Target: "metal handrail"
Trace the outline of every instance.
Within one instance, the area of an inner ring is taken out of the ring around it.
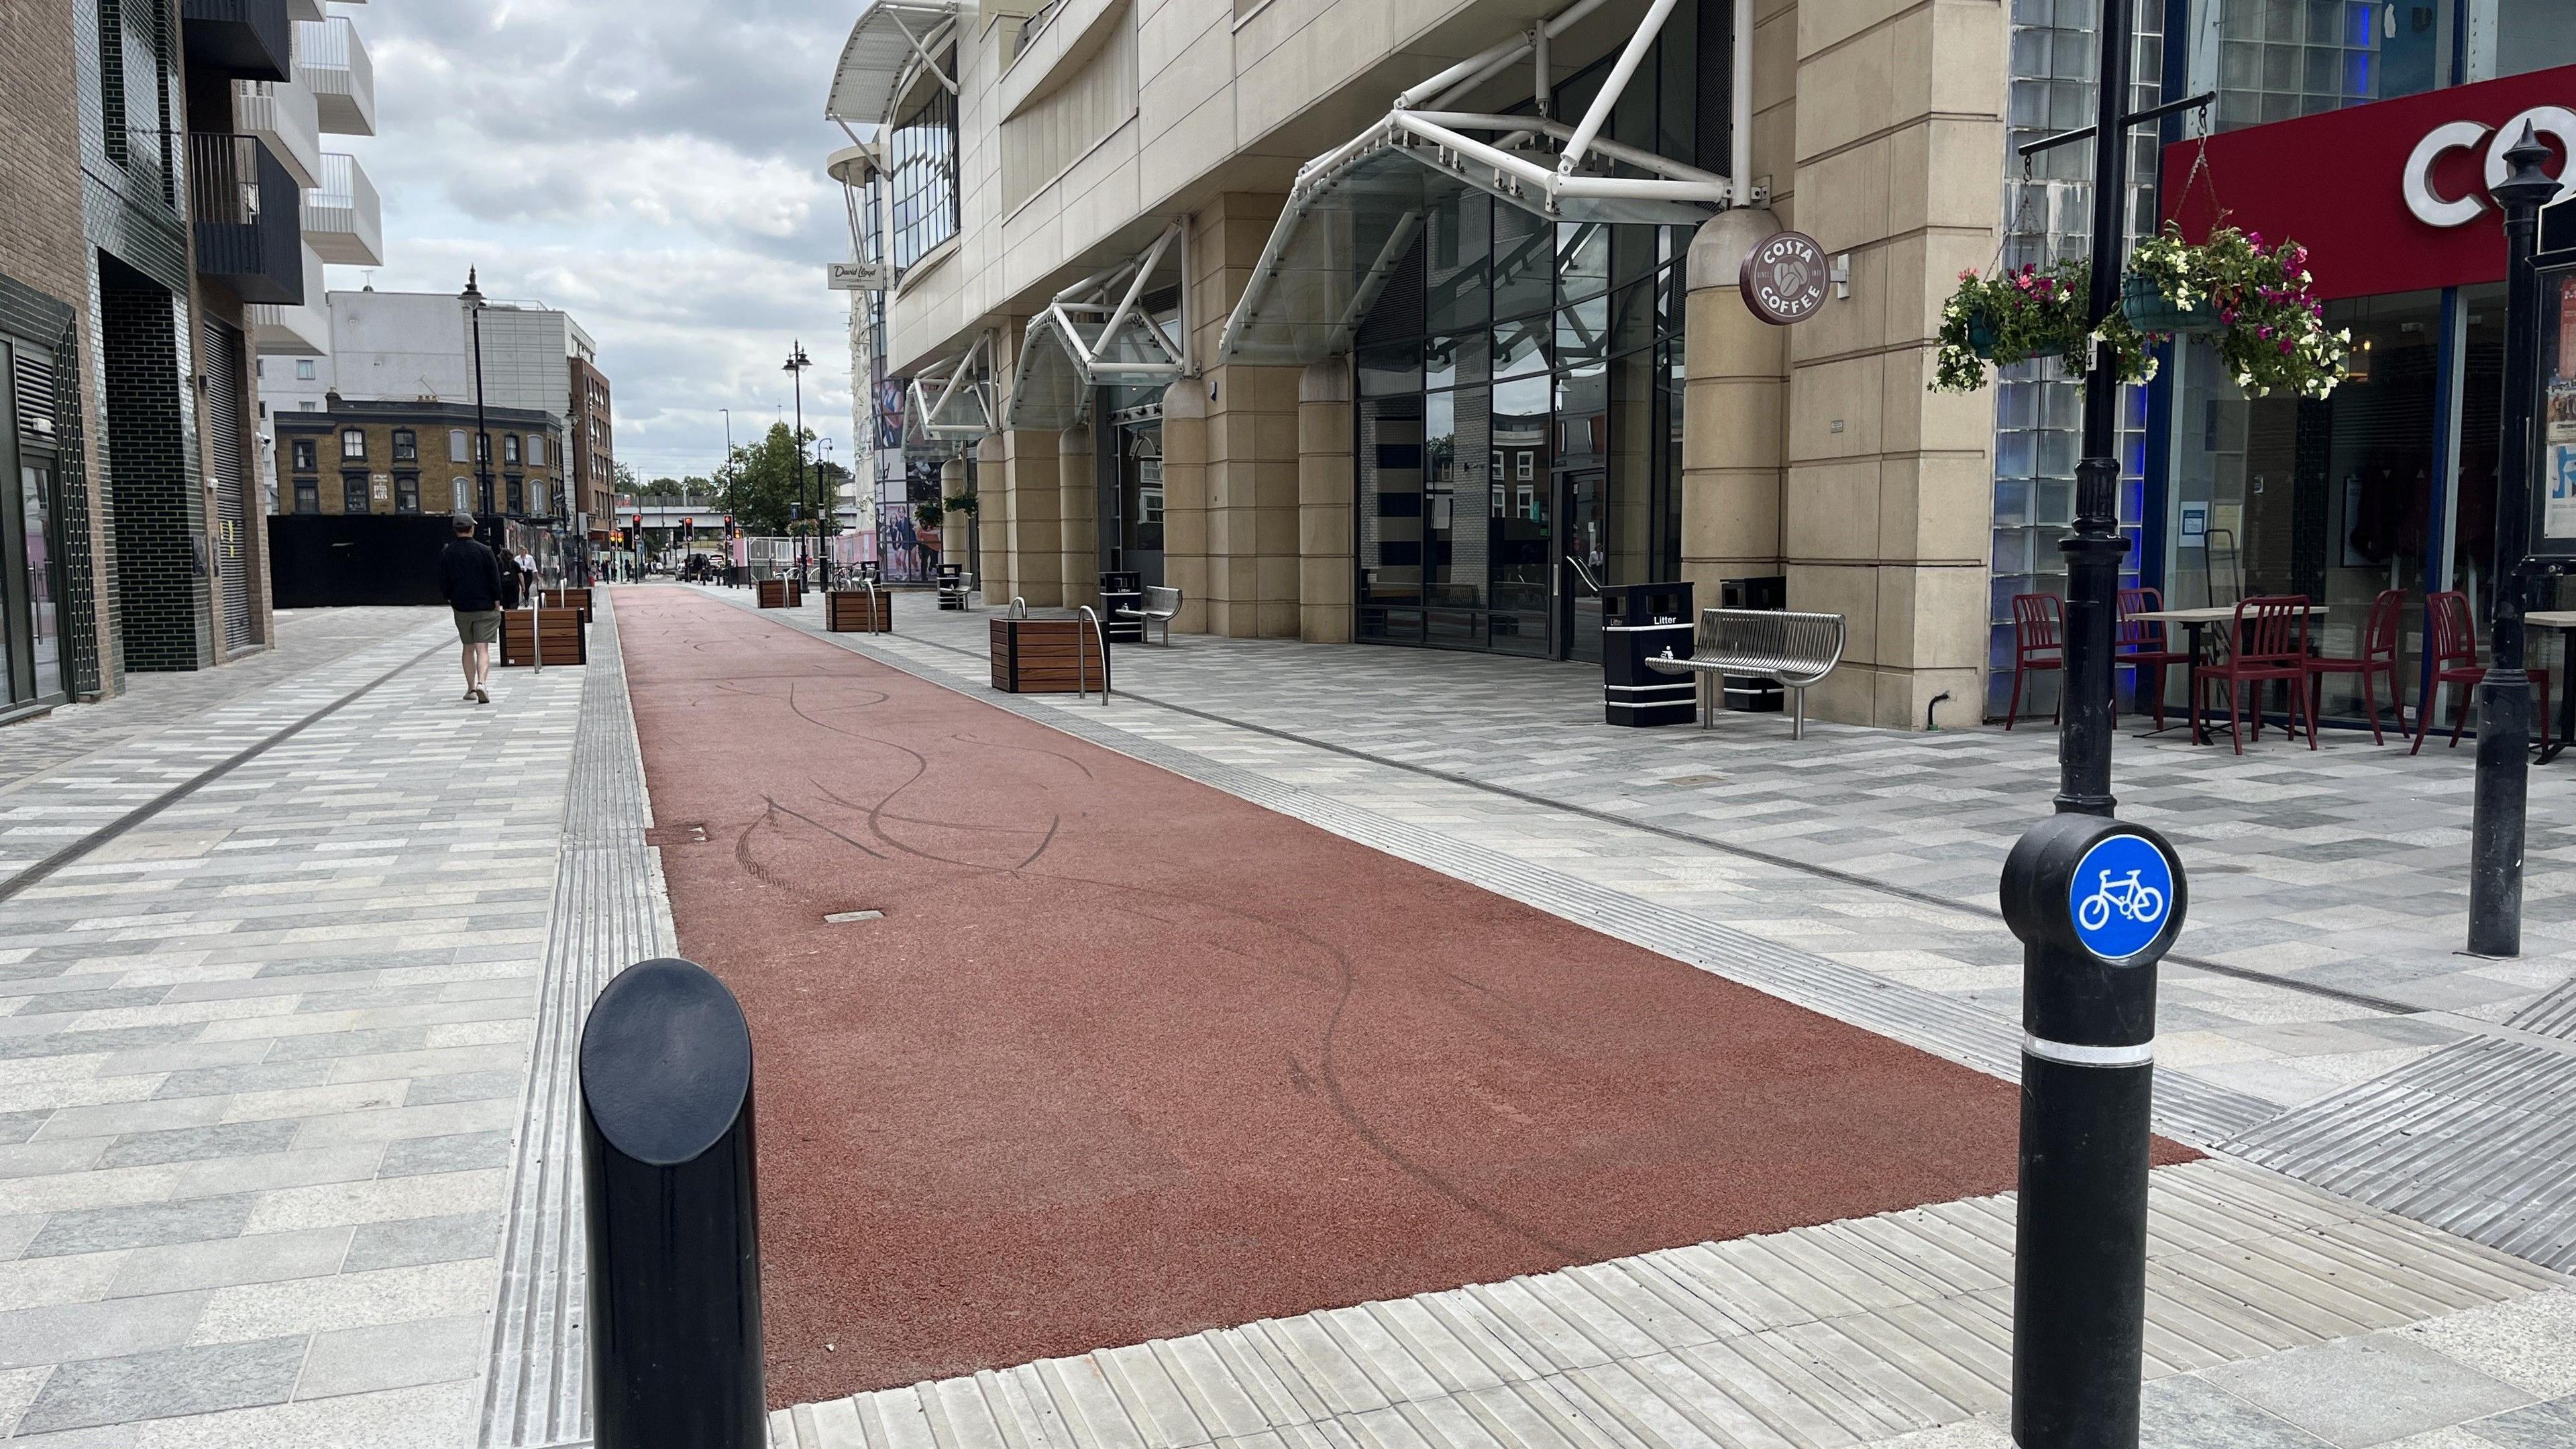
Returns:
[[[1080,619],[1089,623],[1092,639],[1097,642],[1102,659],[1101,705],[1105,708],[1109,702],[1110,689],[1108,649],[1099,616],[1089,605],[1076,606]],[[1077,634],[1077,699],[1087,694],[1087,657],[1084,638],[1079,628]]]
[[[891,633],[891,620],[874,577],[862,571],[859,582],[870,600],[870,620],[872,628],[878,631]]]
[[[1012,599],[1006,612],[1006,618],[1016,620],[1027,618],[1029,612],[1027,603],[1024,597],[1015,595]]]

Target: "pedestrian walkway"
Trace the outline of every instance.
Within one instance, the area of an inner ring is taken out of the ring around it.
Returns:
[[[1176,647],[1118,651],[1119,707],[1105,711],[989,694],[996,702],[1388,850],[2001,1075],[2017,1066],[2020,951],[1991,902],[2004,847],[2054,793],[2054,734],[1989,730],[1917,736],[1825,725],[1800,748],[1771,716],[1729,717],[1720,731],[1608,729],[1583,670],[1475,655],[1180,636]],[[2465,898],[2466,756],[2408,758],[2348,736],[2248,760],[2174,742],[2121,739],[2115,783],[2127,814],[2173,834],[2193,868],[2193,923],[2161,971],[2158,1124],[2558,1267],[2576,1266],[2576,1143],[2558,1125],[2576,1118],[2576,996],[2561,915],[2576,910],[2576,874],[2535,868],[2528,883],[2529,955],[2513,963],[2466,958],[2421,923],[2350,931],[2346,945],[2384,939],[2377,967],[2312,962],[2293,942],[2228,947],[2231,917],[2260,937],[2292,919],[2373,921],[2369,906],[2301,907],[2344,870],[2384,899]],[[983,618],[914,608],[894,636],[831,637],[968,689],[984,690]],[[2542,768],[2533,784],[2533,859],[2564,856],[2576,824],[2576,786]],[[2344,852],[2334,867],[2293,859],[2276,825]]]
[[[428,611],[363,611],[287,624],[258,681],[247,664],[211,674],[194,711],[149,679],[101,718],[71,710],[11,745],[19,773],[0,805],[0,1129],[0,1414],[18,1438],[64,1446],[470,1444],[490,1353],[497,1256],[555,873],[581,672],[504,673],[490,709],[460,703],[449,622]]]
[[[438,612],[354,611],[298,621],[229,681],[143,679],[111,717],[69,709],[0,745],[0,1436],[49,1449],[570,1446],[588,1442],[572,1049],[588,999],[619,965],[674,948],[661,864],[732,858],[708,809],[653,815],[619,636],[689,590],[604,590],[587,668],[502,672],[489,710],[454,700],[452,629]],[[794,1393],[797,1344],[772,1337],[777,1443],[807,1449],[1684,1449],[1777,1444],[1999,1449],[2012,1207],[1987,1180],[1776,1230],[1726,1221],[1631,1243],[1572,1241],[1559,1265],[1442,1263],[1448,1274],[1119,1333],[924,1372],[852,1370],[857,1396]],[[1352,881],[1394,880],[1425,902],[1486,887],[1546,942],[1559,973],[1623,995],[1670,958],[1787,1001],[1977,1068],[1962,1102],[1999,1094],[2017,1043],[2007,996],[1924,984],[1869,952],[1996,953],[1996,925],[1974,899],[1891,893],[1447,768],[1392,764],[1399,728],[1327,746],[1232,722],[1158,673],[1237,651],[1299,688],[1293,647],[1202,642],[1118,653],[1122,696],[1108,708],[992,695],[982,680],[982,617],[939,619],[906,595],[894,639],[796,638],[819,614],[718,613],[746,634],[687,654],[701,714],[725,697],[776,722],[705,746],[714,757],[786,756],[847,800],[880,769],[843,735],[787,736],[800,708],[843,730],[850,683],[986,719],[937,749],[995,757],[1023,784],[1080,759],[1101,778],[1043,793],[1066,823],[1040,863],[1065,870],[1256,870],[1296,820]],[[2564,1052],[2564,995],[2510,1004],[2517,1025],[2264,983],[2260,959],[2236,973],[2168,971],[2167,1018],[2224,1004],[2254,1063],[2312,1061],[2261,1028],[2400,1020],[2449,1032],[2336,1089],[2286,1105],[2204,1065],[2165,1070],[2159,1124],[2219,1153],[2154,1173],[2150,1444],[2516,1449],[2576,1442],[2576,1289],[2547,1265],[2564,1236],[2547,1129],[2568,1118],[2513,1071],[2443,1053]],[[1016,1191],[1022,1217],[1132,1212],[1136,1191],[1209,1173],[1227,1103],[1126,1103],[1093,1086],[1040,1088],[1058,1040],[1167,978],[1220,1057],[1261,995],[1203,985],[1241,968],[1212,948],[1145,962],[1122,998],[1088,975],[1057,1001],[993,994],[957,1027],[918,1017],[900,1051],[935,1060],[1017,1032],[1017,1057],[991,1059],[983,1102],[1058,1114],[1054,1155],[917,1132],[938,1113],[862,1094],[902,1063],[887,1049],[848,1061],[838,1119],[763,1095],[762,1163],[779,1181],[886,1178],[888,1163],[938,1164],[957,1235],[924,1231],[897,1262],[864,1233],[810,1234],[782,1202],[770,1250],[845,1258],[831,1312],[901,1328],[880,1278],[994,1284],[943,1309],[960,1321],[1064,1314],[1044,1260],[976,1257],[977,1201]],[[1081,921],[1079,897],[1033,912],[993,887],[949,890],[955,917],[998,928],[889,951],[927,896],[867,920],[877,877],[771,852],[817,830],[763,805],[745,891],[829,903],[753,1022],[845,1024],[849,1002],[896,981],[1044,979],[1002,933]],[[1348,1272],[1357,1232],[1286,1250],[1202,1218],[1164,1222],[1140,1262],[1291,1250],[1311,1284]],[[1424,1069],[1415,1096],[1505,1144],[1559,1129],[1512,1119],[1518,1082]],[[1062,951],[1075,964],[1206,915],[1188,893]],[[963,861],[1010,848],[996,831],[934,832],[881,807],[867,828]],[[738,642],[768,634],[820,660],[780,676]],[[1121,819],[1120,800],[1182,800],[1198,787],[1214,786],[1199,813]],[[1570,1177],[1618,1193],[1628,1146]],[[819,1302],[780,1276],[778,1333]],[[1639,1028],[1682,1062],[1689,1022]],[[1482,1026],[1544,1048],[1549,1035],[1499,1013]],[[1710,1196],[1748,1202],[1782,1189],[1712,1179]],[[1773,1171],[1805,1171],[1816,1146],[1796,1141]],[[1578,1069],[1627,1042],[1554,1052]],[[660,768],[651,788],[722,784]],[[1325,1191],[1309,1154],[1286,1185]],[[1146,1306],[1168,1290],[1147,1278],[1121,1290]],[[1048,1181],[1120,1190],[1045,1198]]]

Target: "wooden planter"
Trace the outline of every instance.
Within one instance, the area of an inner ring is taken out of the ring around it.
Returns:
[[[1008,693],[1073,693],[1080,688],[1096,690],[1107,688],[1109,666],[1103,646],[1090,636],[1090,625],[1077,616],[1057,617],[993,618],[989,620],[992,687]]]
[[[826,625],[829,632],[891,632],[891,595],[881,591],[872,594],[864,590],[833,590],[826,593]]]
[[[541,630],[542,662],[545,666],[586,664],[586,636],[580,612],[570,607],[539,610],[514,610],[504,612],[500,664],[505,667],[531,666],[541,662],[533,647]]]
[[[794,579],[770,579],[757,582],[757,607],[764,609],[802,607],[802,582]]]
[[[595,621],[592,592],[589,587],[541,590],[539,601],[547,609],[568,608],[576,611],[585,625]]]

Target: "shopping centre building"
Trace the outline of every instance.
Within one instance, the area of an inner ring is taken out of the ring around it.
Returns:
[[[2058,541],[2072,522],[2080,386],[2051,361],[2020,365],[1970,396],[1929,391],[1941,307],[1960,273],[2079,253],[2090,208],[2086,146],[2019,159],[2018,144],[2091,123],[2095,0],[1258,0],[879,0],[858,17],[833,77],[828,109],[854,142],[827,163],[850,200],[852,321],[889,530],[929,498],[977,500],[943,521],[952,561],[967,536],[988,598],[1075,605],[1113,568],[1184,589],[1183,630],[1590,659],[1601,654],[1599,587],[1687,578],[1702,605],[1742,600],[1845,615],[1846,663],[1811,699],[1821,717],[1912,728],[1999,716],[2009,680],[2011,596],[2064,590]],[[2576,132],[2576,6],[2554,0],[2140,0],[2136,102],[2212,90],[2214,105],[2140,134],[2129,179],[2137,231],[2170,213],[2299,237],[2358,350],[2354,378],[2325,402],[2242,398],[2202,347],[2183,345],[2123,415],[2125,580],[2161,586],[2177,604],[2292,589],[2326,601],[2328,646],[2355,633],[2375,592],[2488,585],[2504,243],[2483,191],[2504,124],[2531,115],[2564,147]],[[1822,306],[1789,326],[1757,314],[1738,284],[1749,249],[1790,228],[1820,244]]]

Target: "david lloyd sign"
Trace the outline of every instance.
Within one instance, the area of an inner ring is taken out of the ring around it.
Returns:
[[[1790,325],[1814,316],[1824,303],[1830,270],[1820,244],[1802,232],[1784,231],[1763,239],[1748,252],[1740,272],[1739,285],[1745,304],[1761,319],[1775,325]]]

